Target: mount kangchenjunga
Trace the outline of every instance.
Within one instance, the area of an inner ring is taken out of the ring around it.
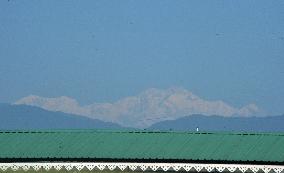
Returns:
[[[254,104],[250,104],[240,108],[234,107],[220,100],[214,101],[203,99],[183,88],[158,89],[149,89],[137,95],[124,98],[112,103],[95,103],[88,105],[81,106],[75,99],[64,96],[55,98],[48,98],[32,95],[22,98],[15,102],[15,104],[21,104],[39,107],[51,111],[59,111],[83,116],[104,121],[116,123],[126,127],[132,127],[143,128],[148,127],[157,122],[168,120],[174,120],[182,117],[186,115],[201,114],[208,116],[213,115],[220,115],[226,117],[237,116],[246,117],[255,115],[260,113],[260,109]]]

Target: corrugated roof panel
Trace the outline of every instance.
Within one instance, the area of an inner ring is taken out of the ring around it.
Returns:
[[[0,158],[100,158],[123,159],[164,159],[222,161],[251,161],[284,162],[284,134],[245,134],[223,133],[201,133],[179,132],[163,132],[159,133],[155,132],[136,131],[132,132],[122,131],[95,131],[88,130],[84,131],[80,130],[63,131],[53,131],[23,132],[19,131],[13,132],[0,132]]]

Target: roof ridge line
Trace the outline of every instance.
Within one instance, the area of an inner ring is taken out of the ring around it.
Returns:
[[[207,131],[209,132],[203,131],[205,132],[187,131],[162,131],[150,130],[152,131],[144,130],[116,130],[108,129],[110,130],[104,129],[41,129],[37,130],[33,129],[34,130],[0,130],[0,134],[3,133],[26,133],[24,134],[33,133],[128,133],[132,134],[130,133],[140,134],[138,133],[147,134],[164,134],[162,133],[171,134],[169,133],[176,134],[181,134],[210,135],[236,135],[261,136],[265,135],[270,136],[284,136],[284,133],[278,132],[225,132],[227,131],[219,132],[213,132]]]

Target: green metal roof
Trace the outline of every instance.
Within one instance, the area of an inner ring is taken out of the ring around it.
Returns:
[[[233,133],[206,133],[184,132],[158,132],[136,131],[108,131],[86,130],[62,130],[60,131],[0,131],[0,159],[23,158],[72,158],[115,159],[162,159],[204,161],[250,161],[273,162],[279,162],[284,163],[284,134],[275,134],[269,133],[263,134]]]

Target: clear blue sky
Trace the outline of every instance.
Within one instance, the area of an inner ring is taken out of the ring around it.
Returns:
[[[174,86],[183,87],[204,98],[212,100],[219,99],[238,107],[253,102],[271,114],[284,114],[284,1],[280,0],[268,1],[257,0],[253,1],[169,1],[165,0],[131,1],[89,1],[53,0],[43,1],[1,0],[0,8],[0,102],[12,102],[22,97],[32,94],[49,97],[54,97],[64,95],[76,98],[80,103],[85,104],[93,102],[110,102],[129,95],[135,95],[148,88],[166,88]]]

